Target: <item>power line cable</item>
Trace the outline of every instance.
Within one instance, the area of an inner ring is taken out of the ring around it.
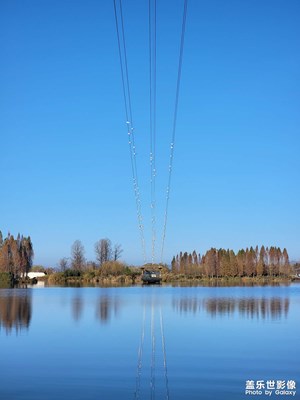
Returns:
[[[152,253],[152,265],[155,260],[156,232],[156,181],[155,183],[156,177],[156,0],[149,0],[148,5],[149,29],[149,73],[150,111],[150,172],[151,200],[150,199],[151,214],[152,247],[151,255]]]
[[[122,7],[122,1],[119,0],[119,13],[117,7],[116,0],[114,0],[114,9],[117,38],[118,42],[119,60],[122,80],[123,98],[125,107],[126,121],[130,158],[132,176],[136,207],[137,217],[144,262],[146,262],[146,254],[144,232],[143,220],[141,208],[141,199],[138,178],[138,172],[136,156],[136,150],[134,130],[132,110],[130,86],[128,69],[126,44],[123,14]],[[119,19],[120,23],[121,29],[119,26]]]
[[[161,263],[163,259],[164,246],[165,244],[166,231],[168,216],[169,200],[170,196],[171,182],[173,166],[173,162],[175,142],[176,131],[178,108],[178,104],[180,87],[182,66],[183,55],[185,32],[186,24],[187,6],[188,0],[184,0],[183,14],[181,32],[180,50],[179,55],[178,69],[176,89],[175,102],[174,112],[172,133],[170,147],[170,152],[168,172],[168,178],[166,192],[166,202],[164,218],[163,231],[162,237],[161,256]]]

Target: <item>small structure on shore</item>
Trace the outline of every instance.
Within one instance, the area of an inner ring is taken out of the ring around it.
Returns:
[[[161,266],[159,266],[159,271],[158,271],[151,269],[147,269],[144,267],[140,268],[142,269],[142,277],[141,277],[143,284],[161,284],[162,277],[161,276]]]
[[[36,279],[41,278],[46,276],[45,272],[29,272],[28,271],[27,276],[29,279],[34,279],[34,278]],[[24,273],[22,276],[22,278],[25,278],[26,276]]]

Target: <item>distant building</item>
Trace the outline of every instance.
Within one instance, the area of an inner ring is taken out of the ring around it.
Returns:
[[[40,278],[45,276],[47,275],[43,272],[28,272],[27,277],[30,279],[36,278]]]

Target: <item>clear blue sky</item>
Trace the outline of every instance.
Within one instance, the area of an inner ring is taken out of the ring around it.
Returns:
[[[94,242],[106,236],[114,243],[121,243],[124,250],[123,259],[129,263],[137,264],[143,262],[137,224],[129,158],[113,6],[113,0],[26,0],[0,0],[0,104],[1,164],[0,229],[5,233],[31,235],[35,251],[35,263],[55,266],[61,257],[70,255],[70,248],[75,239],[80,239],[85,246],[87,259],[94,259]],[[299,182],[300,160],[300,2],[296,0],[189,0],[188,12],[169,214],[164,261],[169,263],[173,255],[180,251],[198,251],[202,253],[211,247],[238,248],[259,245],[287,247],[291,259],[300,259],[300,187]],[[123,0],[138,161],[148,260],[151,246],[149,162],[149,94],[147,0]],[[158,238],[161,233],[174,102],[182,7],[182,0],[157,0],[157,222]]]

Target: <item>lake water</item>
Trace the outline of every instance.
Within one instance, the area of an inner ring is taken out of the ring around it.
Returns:
[[[116,400],[137,399],[204,400],[279,399],[300,398],[300,284],[292,284],[288,286],[242,287],[169,287],[85,288],[57,288],[0,289],[0,400]],[[261,388],[262,394],[253,395],[245,394],[246,385]],[[264,394],[267,386],[272,389],[271,397]],[[277,387],[282,389],[276,394]]]

